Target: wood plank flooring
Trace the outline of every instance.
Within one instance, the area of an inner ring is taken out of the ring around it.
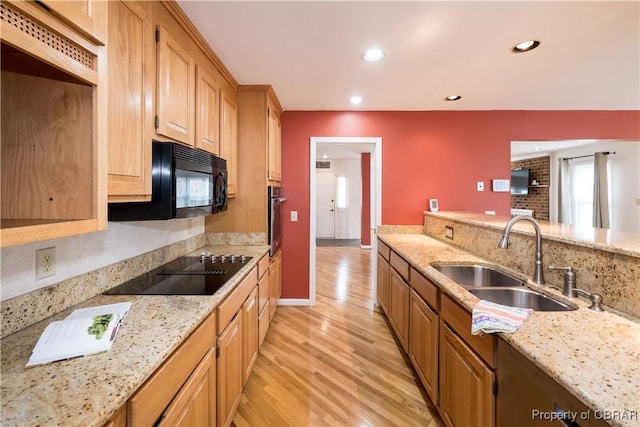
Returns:
[[[278,307],[253,371],[247,383],[233,421],[235,427],[316,426],[438,426],[443,425],[408,361],[398,346],[383,315],[378,312],[374,304],[373,253],[369,251],[347,247],[318,247],[317,252],[316,307]]]

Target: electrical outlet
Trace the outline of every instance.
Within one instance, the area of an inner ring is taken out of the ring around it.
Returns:
[[[477,184],[477,191],[480,192],[484,191],[484,182],[482,181],[478,181]]]
[[[452,240],[454,239],[454,231],[453,227],[449,226],[445,226],[445,237]]]
[[[298,212],[296,211],[291,211],[290,215],[291,217],[291,222],[297,222],[298,220]]]
[[[55,247],[50,247],[36,250],[36,280],[38,280],[53,276],[56,274],[55,264],[56,260],[55,255]]]

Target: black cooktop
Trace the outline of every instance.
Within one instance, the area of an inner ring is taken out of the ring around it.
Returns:
[[[230,255],[226,256],[181,257],[111,289],[104,294],[117,295],[212,295],[240,270],[245,266],[252,257]]]

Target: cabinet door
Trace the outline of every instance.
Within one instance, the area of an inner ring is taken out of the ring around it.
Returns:
[[[281,292],[281,252],[279,252],[272,261],[269,270],[269,282],[270,296],[269,300],[270,314],[270,320],[272,319],[275,313]]]
[[[242,321],[243,317],[240,310],[237,315],[231,320],[225,329],[218,338],[218,343],[219,353],[217,361],[217,411],[218,421],[217,425],[220,427],[226,427],[230,425],[241,396],[243,380],[242,355],[243,334],[242,333]]]
[[[378,302],[384,313],[388,314],[389,288],[389,266],[388,262],[384,259],[382,255],[378,254],[377,257],[377,283],[376,290]]]
[[[194,147],[195,99],[195,68],[194,61],[184,48],[171,35],[165,28],[157,26],[157,85],[158,89],[156,130],[158,134]]]
[[[410,295],[410,327],[409,350],[409,357],[433,403],[437,405],[438,401],[438,340],[439,320],[438,316],[415,291],[411,290]]]
[[[493,426],[495,421],[495,397],[493,393],[494,373],[445,323],[440,323],[440,407],[443,420],[446,426]]]
[[[230,94],[222,91],[220,113],[221,119],[220,142],[221,140],[220,156],[227,161],[228,179],[228,197],[234,197],[238,195],[238,115],[237,104]]]
[[[268,109],[268,177],[267,175],[268,180],[277,181],[279,180],[278,175],[278,170],[280,150],[278,146],[279,140],[279,119],[274,109]]]
[[[109,201],[144,201],[151,199],[151,160],[153,129],[152,107],[154,62],[153,57],[154,43],[152,29],[147,10],[148,3],[114,1],[109,3],[109,31],[108,54],[109,81],[108,124],[109,131],[108,146],[108,189]]]
[[[203,66],[196,66],[196,97],[197,101],[196,116],[196,148],[209,152],[215,155],[219,155],[220,151],[220,86],[213,76],[206,71]]]
[[[100,14],[104,12],[104,8],[107,2],[100,0],[75,0],[71,1],[51,0],[40,0],[39,2],[44,4],[53,14],[61,18],[65,23],[78,30],[86,37],[93,41],[102,44],[105,40],[105,32],[100,19]]]
[[[409,307],[409,286],[395,270],[391,267],[390,271],[389,294],[389,320],[405,352],[408,352]]]
[[[243,322],[243,386],[247,381],[252,370],[258,355],[258,307],[258,288],[256,287],[252,292],[244,303],[242,308]]]
[[[203,426],[216,427],[216,374],[215,351],[212,347],[206,355],[162,416],[160,421],[157,425],[158,427],[181,426]]]

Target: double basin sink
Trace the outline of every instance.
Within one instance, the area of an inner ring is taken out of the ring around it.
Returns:
[[[527,287],[524,281],[489,266],[474,265],[437,264],[433,267],[480,299],[490,301],[498,304],[515,307],[528,308],[538,311],[568,311],[575,309],[566,304]]]

